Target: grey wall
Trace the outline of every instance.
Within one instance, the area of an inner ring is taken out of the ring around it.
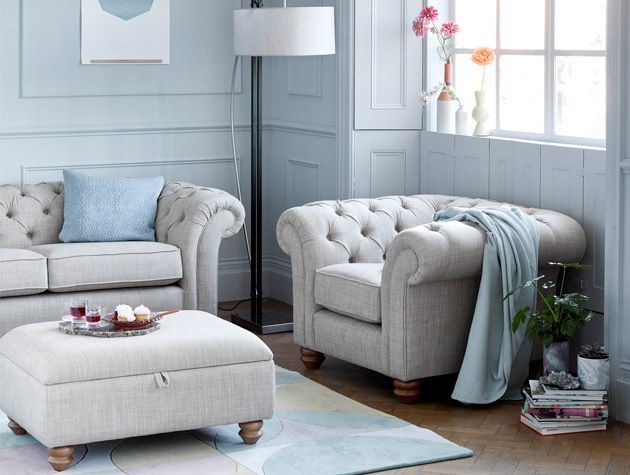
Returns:
[[[80,65],[80,0],[1,0],[0,12],[0,183],[28,183],[60,179],[63,167],[72,167],[95,174],[118,174],[132,176],[160,174],[169,179],[178,179],[235,192],[228,132],[228,95],[232,64],[231,27],[231,10],[240,5],[239,1],[178,0],[171,2],[172,65],[128,65],[84,66]],[[221,250],[222,298],[247,296],[247,264],[240,236],[225,242]],[[241,126],[238,136],[245,187],[244,191],[247,196],[249,150],[247,129],[249,104],[247,97],[248,81],[239,78],[239,94],[237,100],[237,121]],[[248,78],[247,68],[241,77]]]

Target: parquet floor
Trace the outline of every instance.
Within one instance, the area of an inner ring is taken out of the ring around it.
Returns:
[[[321,369],[314,371],[306,370],[302,365],[291,333],[263,336],[264,340],[274,353],[276,363],[285,368],[296,371],[315,381],[364,404],[412,423],[432,430],[454,442],[472,449],[476,455],[471,458],[385,472],[398,475],[425,474],[546,474],[550,475],[571,474],[630,475],[630,426],[614,421],[610,422],[608,431],[588,434],[577,434],[547,437],[539,436],[520,424],[518,418],[521,403],[515,402],[501,402],[481,407],[460,405],[449,397],[454,381],[452,376],[427,379],[424,383],[421,403],[410,406],[402,405],[393,397],[390,378],[371,371],[328,356]],[[290,313],[291,307],[277,302],[266,302],[265,307]],[[226,319],[231,312],[219,312]]]

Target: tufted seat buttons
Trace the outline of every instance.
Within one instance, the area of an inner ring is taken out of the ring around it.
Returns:
[[[383,254],[382,258],[384,259],[382,260],[386,260],[386,254]]]
[[[354,257],[350,256],[348,262],[350,263],[354,263],[355,261]]]
[[[25,192],[21,192],[20,195],[22,197],[26,197],[26,193]]]
[[[367,237],[369,233],[368,233],[367,229],[363,229],[361,232],[362,236]]]
[[[342,211],[341,208],[337,208],[335,211],[336,214],[340,216],[342,215]]]
[[[42,211],[44,215],[48,215],[50,212],[50,210],[46,208],[45,207]]]
[[[61,194],[61,190],[57,190],[59,189],[55,190],[54,192],[56,195],[60,195]]]
[[[12,214],[11,212],[7,212],[5,216],[7,217],[5,218],[11,219],[13,215]]]
[[[329,233],[326,237],[326,238],[328,241],[332,241],[333,239],[332,235],[330,234]]]
[[[31,232],[27,232],[26,236],[27,236],[28,239],[32,239],[33,237],[33,233]]]

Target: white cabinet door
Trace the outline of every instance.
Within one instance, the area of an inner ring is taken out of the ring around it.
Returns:
[[[430,132],[423,132],[421,136],[421,193],[426,194],[435,194],[454,195],[454,158],[455,138],[453,135]]]
[[[582,223],[583,214],[583,169],[584,153],[583,149],[554,146],[543,146],[541,152],[541,208],[554,210],[568,215]]]
[[[500,140],[491,140],[490,145],[490,172],[489,197],[498,201],[511,203],[529,207],[540,207],[541,152],[541,146],[534,144]]]
[[[454,175],[453,179],[454,185],[454,195],[459,196],[487,199],[489,194],[489,139],[465,136],[455,136],[454,157]]]
[[[587,236],[587,248],[585,257],[583,262],[591,267],[583,270],[584,287],[582,290],[591,298],[590,307],[595,310],[603,313],[604,307],[605,249],[606,186],[606,151],[584,150],[584,201],[583,226]]]
[[[420,131],[356,131],[355,136],[355,197],[364,198],[394,195],[411,195],[420,193]]]
[[[412,21],[417,12],[419,4],[417,0],[356,0],[355,15],[355,129],[420,129],[422,124],[422,109],[419,98],[422,88],[422,41],[414,36],[411,27]]]

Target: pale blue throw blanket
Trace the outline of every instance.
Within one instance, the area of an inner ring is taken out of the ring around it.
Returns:
[[[516,333],[512,332],[511,326],[514,315],[521,308],[526,306],[535,307],[536,293],[533,285],[523,289],[504,301],[504,296],[523,283],[537,277],[539,233],[536,221],[517,208],[505,206],[479,208],[451,208],[435,213],[434,221],[454,220],[470,221],[479,225],[487,234],[480,287],[465,355],[452,396],[456,400],[466,403],[483,404],[491,403],[501,398],[520,399],[520,386],[527,377],[531,345],[525,334],[523,325]]]

